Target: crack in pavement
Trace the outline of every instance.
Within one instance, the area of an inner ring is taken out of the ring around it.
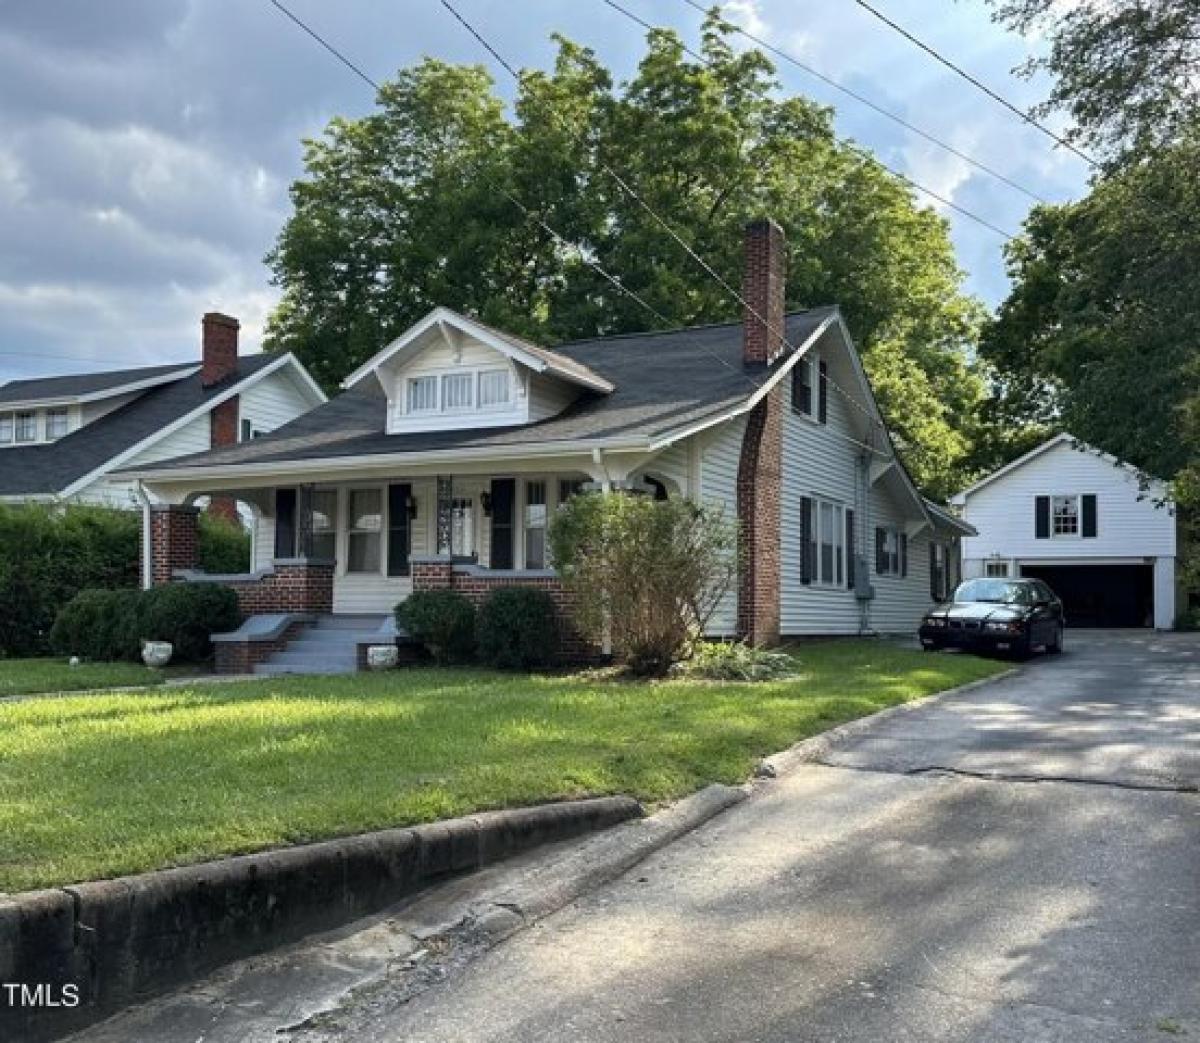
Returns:
[[[1182,782],[1176,783],[1104,779],[1085,776],[976,770],[936,764],[907,768],[893,768],[870,765],[845,764],[826,760],[816,760],[811,762],[820,766],[870,773],[914,777],[944,775],[962,777],[985,781],[1020,783],[1062,783],[1106,787],[1136,791],[1193,794],[1200,793],[1200,783]]]

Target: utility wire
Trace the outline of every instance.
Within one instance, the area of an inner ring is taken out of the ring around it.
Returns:
[[[726,22],[732,30],[786,62],[897,124],[1037,202],[1046,203],[1047,199],[1004,174],[886,108],[859,92],[842,84],[757,35],[733,23]],[[683,0],[684,3],[706,16],[709,10],[697,0]]]
[[[921,184],[884,162],[876,156],[870,156],[871,160],[892,175],[907,185],[995,233],[1007,241],[1013,240],[1016,236],[986,219]],[[607,5],[648,31],[654,31],[656,27],[614,0],[601,0]],[[711,64],[708,59],[685,43],[681,46],[685,52],[706,66]],[[861,148],[848,139],[834,136],[835,143],[862,152]]]
[[[1018,117],[1082,159],[1094,169],[1100,169],[1099,163],[1068,140],[1053,131],[1024,110],[1011,102],[970,73],[883,13],[866,0],[853,0],[862,8],[923,51]]]

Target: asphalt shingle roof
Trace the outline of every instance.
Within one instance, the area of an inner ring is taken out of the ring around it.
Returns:
[[[396,434],[385,434],[386,400],[378,385],[347,391],[271,433],[247,443],[154,464],[155,470],[202,466],[253,464],[439,450],[528,445],[562,441],[605,441],[659,436],[727,411],[752,396],[765,369],[747,369],[742,362],[742,324],[737,322],[667,331],[602,337],[556,345],[554,352],[590,369],[616,386],[611,394],[584,393],[573,405],[557,416],[530,425]],[[837,310],[831,307],[788,314],[786,321],[788,341],[794,345],[804,340]]]
[[[276,355],[262,354],[240,357],[237,375],[207,388],[203,387],[199,372],[148,390],[126,405],[52,443],[0,449],[0,496],[40,495],[57,493],[115,456],[196,409],[277,359]]]
[[[93,373],[85,373],[10,381],[0,386],[0,403],[12,403],[57,398],[70,398],[102,392],[196,367],[200,362],[193,362]]]

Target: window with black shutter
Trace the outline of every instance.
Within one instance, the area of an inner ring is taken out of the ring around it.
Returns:
[[[803,357],[794,367],[792,373],[792,405],[793,411],[804,415],[811,416],[813,408],[811,378],[811,363],[809,359]]]
[[[1035,539],[1050,539],[1050,496],[1036,496],[1035,501]]]
[[[908,573],[908,539],[907,534],[903,532],[898,532],[898,538],[899,566],[898,570],[900,577],[906,577]]]
[[[1082,498],[1081,521],[1081,532],[1083,538],[1095,538],[1097,534],[1097,498],[1095,494],[1084,494]]]
[[[823,424],[827,423],[828,415],[828,368],[825,360],[820,360],[818,368],[819,373],[818,384],[818,421]]]

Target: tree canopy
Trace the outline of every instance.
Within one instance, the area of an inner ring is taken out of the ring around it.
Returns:
[[[511,112],[505,109],[486,70],[429,60],[402,71],[380,91],[377,110],[357,120],[334,119],[320,138],[306,142],[306,175],[292,186],[293,210],[268,261],[284,294],[268,328],[270,347],[294,350],[328,387],[437,304],[474,313],[487,322],[549,344],[569,338],[735,319],[741,312],[733,296],[694,262],[648,210],[660,215],[730,286],[741,287],[741,227],[766,213],[789,233],[787,300],[791,308],[839,303],[866,362],[905,463],[928,492],[944,495],[964,483],[981,433],[985,386],[967,351],[983,315],[979,304],[964,294],[944,218],[918,204],[910,189],[861,149],[835,138],[830,111],[802,98],[779,96],[771,63],[759,52],[734,50],[728,28],[715,13],[706,20],[702,62],[690,57],[676,33],[653,29],[634,78],[618,86],[593,52],[560,37],[553,69],[523,72]],[[652,305],[658,319],[611,285],[576,250],[551,236],[542,221]],[[637,193],[632,199],[612,173]]]

